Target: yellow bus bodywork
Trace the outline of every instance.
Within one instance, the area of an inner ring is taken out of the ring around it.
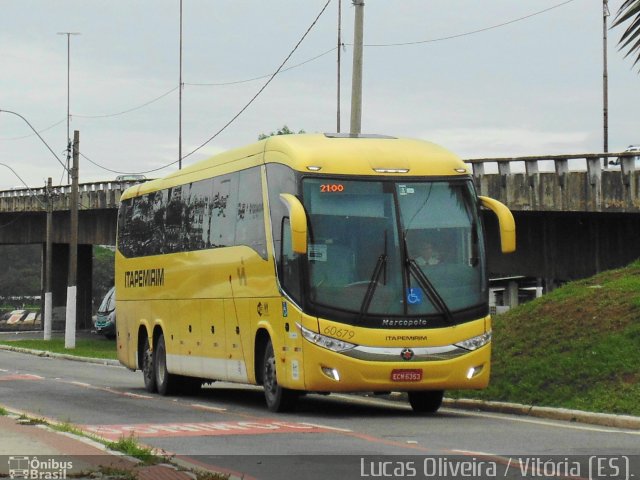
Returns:
[[[350,343],[380,348],[447,346],[491,331],[491,319],[487,317],[447,328],[431,329],[375,329],[350,326],[306,315],[281,292],[276,276],[265,173],[262,166],[264,224],[267,235],[267,258],[263,259],[250,247],[238,246],[126,259],[120,251],[116,252],[117,328],[118,359],[130,369],[140,369],[140,334],[153,338],[154,330],[161,329],[165,338],[169,372],[202,378],[257,384],[255,343],[259,331],[266,331],[272,340],[277,361],[278,381],[285,388],[309,391],[394,391],[483,388],[489,383],[491,343],[467,354],[439,361],[407,362],[398,356],[397,361],[364,361],[327,350],[305,340],[297,325],[322,334],[337,332],[338,337],[348,331]],[[329,139],[322,135],[291,135],[271,138],[247,147],[227,152],[179,171],[164,178],[137,185],[124,192],[122,200],[170,187],[270,163],[282,163],[300,172],[309,172],[311,166],[317,173],[374,177],[468,176],[467,167],[458,157],[438,146],[424,141],[396,139]],[[423,369],[421,381],[399,382],[390,379],[393,369]],[[147,285],[139,279],[151,271],[162,271],[162,285]],[[339,372],[339,381],[325,374],[323,368]]]

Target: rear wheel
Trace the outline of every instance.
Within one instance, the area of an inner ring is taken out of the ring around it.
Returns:
[[[278,383],[276,371],[276,361],[273,346],[270,339],[266,346],[263,364],[263,384],[265,395],[266,403],[269,410],[275,412],[283,412],[292,410],[295,405],[298,396],[297,392],[281,387]]]
[[[165,395],[173,393],[179,381],[178,376],[169,372],[167,368],[165,339],[162,333],[158,338],[153,357],[154,370],[158,393]]]
[[[409,402],[415,413],[436,413],[441,406],[444,394],[444,390],[439,390],[435,391],[416,391],[408,392]]]
[[[154,365],[154,356],[150,345],[149,338],[146,336],[143,348],[142,359],[142,371],[144,380],[145,388],[148,392],[153,393],[157,392],[157,386]]]

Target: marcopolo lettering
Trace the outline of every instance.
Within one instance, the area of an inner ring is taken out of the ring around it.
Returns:
[[[148,287],[164,286],[164,268],[153,268],[151,269],[145,269],[129,271],[125,271],[125,288]]]

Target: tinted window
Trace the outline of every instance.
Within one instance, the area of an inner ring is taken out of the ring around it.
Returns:
[[[281,233],[282,219],[288,215],[287,208],[280,199],[280,193],[290,193],[294,194],[296,191],[296,181],[294,171],[289,167],[279,164],[268,164],[266,168],[268,189],[269,193],[269,204],[275,255],[277,260],[277,265],[280,265],[281,243]]]
[[[118,214],[118,249],[127,257],[145,256],[238,245],[247,245],[255,250],[266,260],[266,237],[265,233],[260,168],[256,167],[244,171],[173,187],[123,201]]]
[[[211,244],[215,247],[232,246],[235,242],[235,206],[237,202],[238,188],[238,173],[217,177],[214,181],[212,212]]]
[[[239,190],[237,200],[237,206],[235,224],[235,245],[249,245],[264,258],[266,258],[266,245],[264,215],[264,207],[262,198],[261,177],[258,169],[251,169],[240,172],[239,177]]]

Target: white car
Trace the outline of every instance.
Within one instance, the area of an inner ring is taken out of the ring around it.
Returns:
[[[637,156],[633,157],[635,161],[634,164],[636,170],[640,170],[640,145],[630,145],[623,151],[626,152],[639,152]],[[621,160],[622,159],[618,158],[615,160],[613,160],[608,163],[611,165],[615,165],[620,166],[621,164]]]

